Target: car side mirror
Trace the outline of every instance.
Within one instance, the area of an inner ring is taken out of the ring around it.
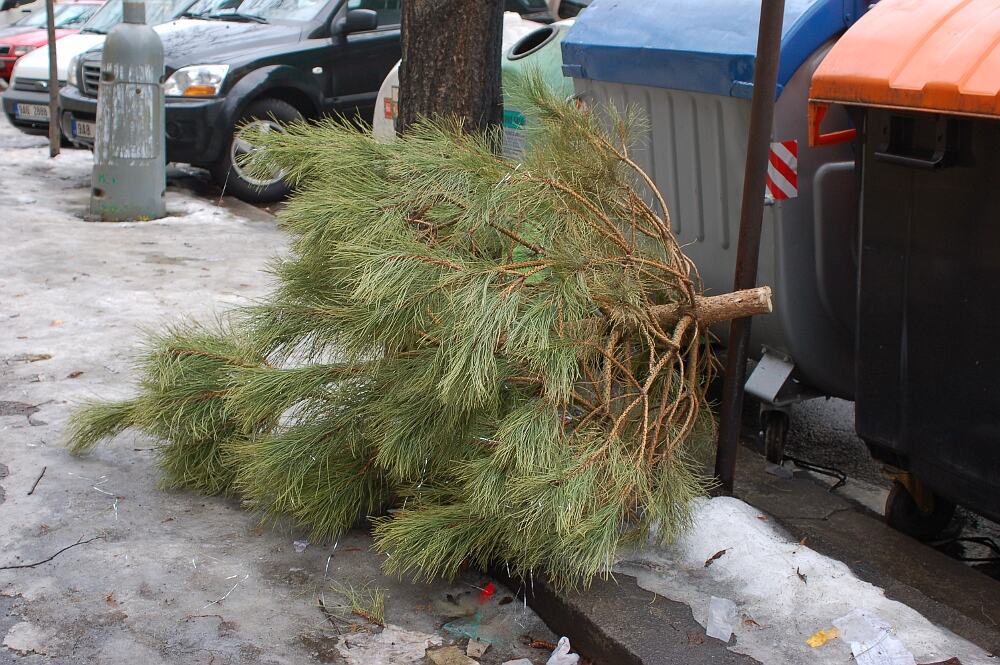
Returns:
[[[351,9],[343,17],[336,20],[333,27],[333,34],[345,35],[357,32],[373,30],[378,27],[378,16],[376,11],[369,9]]]

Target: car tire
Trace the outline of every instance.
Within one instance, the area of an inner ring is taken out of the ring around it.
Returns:
[[[289,194],[290,187],[281,177],[281,173],[274,173],[275,177],[270,179],[255,179],[245,173],[238,163],[237,155],[252,149],[240,136],[240,131],[247,127],[262,126],[281,132],[281,125],[303,120],[304,116],[293,105],[278,99],[264,98],[250,104],[234,125],[225,145],[223,157],[210,167],[213,177],[225,194],[231,195],[250,203],[267,203],[277,201]]]

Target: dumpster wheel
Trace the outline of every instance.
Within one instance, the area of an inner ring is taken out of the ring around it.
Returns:
[[[922,540],[929,540],[935,538],[948,526],[955,511],[955,504],[934,494],[911,475],[907,484],[898,480],[894,480],[885,505],[885,514],[888,525],[912,537]],[[923,509],[907,485],[912,485],[920,495],[924,504]]]
[[[779,465],[784,461],[784,454],[787,436],[790,425],[789,413],[781,410],[769,409],[761,412],[761,425],[765,456],[768,462]]]

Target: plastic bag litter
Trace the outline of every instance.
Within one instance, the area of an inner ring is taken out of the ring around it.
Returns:
[[[710,600],[706,628],[706,635],[728,643],[731,637],[733,628],[737,617],[737,608],[733,601],[726,599],[712,596]]]
[[[557,646],[547,661],[545,665],[577,665],[580,659],[580,655],[570,653],[571,648],[569,639],[564,636],[559,639]]]
[[[916,665],[914,657],[894,634],[892,626],[883,620],[860,609],[855,609],[850,613],[833,621],[843,640],[849,642],[857,665]]]

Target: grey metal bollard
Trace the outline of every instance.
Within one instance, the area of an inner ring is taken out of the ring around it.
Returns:
[[[111,30],[104,43],[98,99],[90,213],[102,221],[121,221],[158,218],[165,216],[164,102],[161,81],[164,70],[163,48],[159,35],[145,23],[145,2],[126,0],[123,4],[123,22]]]

